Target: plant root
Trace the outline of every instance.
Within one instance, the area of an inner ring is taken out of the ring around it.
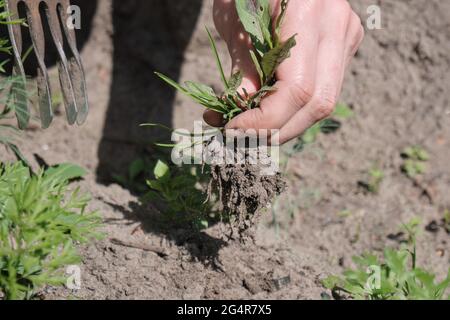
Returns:
[[[239,151],[235,150],[229,150],[213,138],[207,144],[206,153],[209,158],[211,179],[208,188],[208,199],[217,194],[221,212],[228,222],[231,228],[231,233],[228,237],[232,239],[236,237],[241,240],[246,240],[248,237],[253,238],[254,228],[256,226],[263,211],[270,206],[275,197],[281,194],[286,188],[286,183],[271,158],[267,153],[267,148],[256,147],[252,153],[250,148],[246,147]],[[240,159],[237,163],[230,164],[214,161],[217,155],[226,153],[230,154],[231,151],[235,160]],[[257,157],[258,161],[251,161],[255,156]]]

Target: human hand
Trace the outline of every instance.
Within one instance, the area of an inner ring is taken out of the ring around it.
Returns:
[[[226,125],[226,129],[279,129],[279,142],[283,143],[299,136],[307,129],[333,112],[341,91],[346,69],[357,51],[364,37],[364,31],[360,19],[350,6],[347,0],[290,0],[281,32],[281,40],[285,41],[296,33],[297,46],[291,50],[291,57],[282,63],[276,72],[277,82],[275,86],[277,90],[263,99],[260,107],[245,112],[233,119]],[[259,90],[259,77],[250,56],[251,41],[238,18],[234,0],[215,0],[213,12],[216,29],[227,44],[232,59],[233,71],[241,70],[244,75],[242,86],[250,94]],[[214,126],[220,126],[223,119],[220,115],[212,111],[207,111],[204,116],[206,122]],[[281,0],[271,0],[272,8],[277,9],[272,14],[277,17]]]

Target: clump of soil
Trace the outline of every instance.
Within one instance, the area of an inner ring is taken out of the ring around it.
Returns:
[[[231,148],[214,138],[207,142],[204,156],[210,165],[211,178],[208,190],[208,198],[217,193],[221,212],[229,220],[231,228],[231,237],[238,236],[242,241],[257,223],[262,211],[270,206],[275,197],[281,194],[286,188],[286,184],[274,161],[268,153],[267,147],[258,145],[252,148],[246,143],[245,147],[237,148],[235,143]]]

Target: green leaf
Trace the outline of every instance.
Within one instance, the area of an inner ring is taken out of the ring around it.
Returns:
[[[84,177],[87,173],[87,171],[81,167],[70,163],[62,164],[50,168],[46,170],[44,176],[47,181],[51,181],[58,184],[66,182]]]
[[[226,89],[230,88],[229,87],[229,85],[226,79],[223,67],[217,48],[215,41],[211,34],[211,33],[207,27],[206,29],[210,43],[211,48],[215,57],[216,63],[220,73],[221,79]]]
[[[207,85],[191,81],[186,81],[188,82],[185,82],[186,89],[192,94],[208,100],[214,100],[216,99],[216,95],[213,89]]]
[[[127,186],[128,182],[128,180],[125,176],[116,174],[112,174],[112,179],[117,183],[122,186]]]
[[[95,230],[100,226],[101,218],[95,213],[87,212],[86,208],[90,198],[79,194],[79,189],[70,192],[67,185],[54,183],[80,174],[63,171],[65,165],[52,168],[46,172],[42,171],[38,174],[33,174],[21,162],[11,165],[7,164],[0,166],[0,289],[5,299],[33,299],[35,294],[44,286],[53,285],[59,285],[63,283],[63,269],[70,264],[79,263],[80,259],[75,249],[75,243],[84,243],[100,236]],[[21,248],[15,248],[19,243]]]
[[[129,177],[131,181],[135,180],[141,173],[145,171],[145,169],[146,165],[144,160],[140,158],[132,162],[129,168]]]
[[[159,159],[154,169],[154,174],[155,178],[159,180],[160,179],[166,177],[170,172],[169,166],[167,164],[160,160]]]
[[[335,132],[341,128],[341,123],[338,121],[331,119],[326,119],[321,122],[320,123],[320,131],[325,134],[330,134]]]
[[[329,276],[321,281],[323,286],[326,288],[331,290],[339,286],[342,282],[342,280],[337,276]]]
[[[155,76],[156,75],[160,78],[165,82],[174,88],[185,94],[187,93],[186,89],[184,88],[176,82],[165,75],[161,73],[157,72],[155,72]]]
[[[353,117],[354,115],[354,113],[352,109],[347,105],[342,103],[338,103],[333,114],[333,116],[343,119],[347,119]]]
[[[12,143],[7,143],[8,148],[14,153],[18,160],[22,161],[27,167],[31,168],[31,167],[28,161],[17,146],[18,145],[16,145]]]
[[[214,94],[214,91],[209,87],[205,85],[192,82],[186,82],[191,88],[186,88],[182,86],[173,80],[166,76],[160,73],[156,72],[154,73],[165,82],[171,86],[189,97],[198,103],[207,108],[215,111],[221,113],[227,113],[226,107],[219,100]],[[151,126],[150,124],[146,126]]]
[[[14,109],[18,122],[19,128],[24,129],[27,127],[30,120],[30,113],[28,109],[28,101],[29,95],[26,88],[26,81],[23,77],[16,80],[11,88],[11,94],[12,102],[14,105],[13,109]]]
[[[161,192],[163,191],[163,186],[161,182],[157,180],[149,180],[148,179],[147,184],[151,189]]]
[[[280,64],[290,57],[290,52],[292,48],[296,46],[296,42],[295,37],[297,36],[292,36],[289,40],[284,43],[279,45],[271,50],[265,55],[263,56],[261,64],[265,79],[265,81],[270,80],[275,74],[276,70]]]
[[[261,64],[258,59],[254,51],[252,50],[250,50],[250,55],[256,69],[260,79],[260,84],[263,85],[265,80],[264,75],[264,73]]]
[[[315,125],[311,127],[303,134],[302,139],[305,144],[309,144],[314,142],[316,139],[319,133],[321,132],[320,123],[319,124],[315,124]]]
[[[271,26],[270,5],[269,0],[235,0],[237,12],[242,23],[244,28],[254,41],[255,47],[264,46],[267,42],[267,34],[271,34]]]
[[[281,0],[280,7],[281,5],[280,14],[277,19],[275,27],[276,46],[278,46],[280,42],[281,34],[281,28],[284,21],[286,15],[287,9],[289,2],[289,0]]]
[[[241,86],[243,79],[243,75],[242,71],[237,71],[239,72],[234,73],[228,82],[229,84],[229,90],[232,92],[236,92],[237,89]]]

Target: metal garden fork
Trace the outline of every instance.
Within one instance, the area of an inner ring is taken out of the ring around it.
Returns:
[[[6,8],[10,14],[10,21],[19,18],[18,6],[22,1],[25,5],[27,21],[34,51],[38,63],[37,76],[37,91],[39,99],[39,110],[41,123],[43,128],[49,128],[54,116],[50,80],[45,62],[45,39],[43,25],[43,19],[47,19],[52,38],[57,50],[59,57],[58,61],[59,77],[66,112],[67,120],[70,125],[76,123],[80,125],[86,120],[89,108],[84,70],[77,47],[74,28],[70,28],[67,24],[69,16],[66,9],[70,6],[70,0],[6,0]],[[14,83],[13,98],[21,110],[16,110],[19,126],[24,129],[28,124],[30,117],[26,92],[26,78],[22,58],[23,53],[22,32],[20,25],[10,23],[8,27],[14,58],[13,75],[18,77],[22,80]],[[40,9],[44,5],[46,17],[41,17]],[[69,53],[67,56],[64,48],[65,38]]]

